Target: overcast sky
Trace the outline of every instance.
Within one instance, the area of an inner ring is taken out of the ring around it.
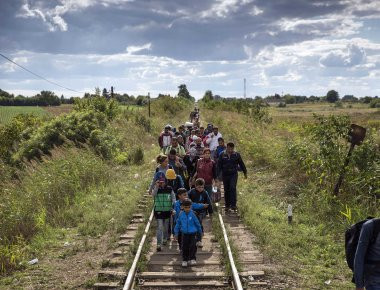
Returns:
[[[95,87],[115,87],[116,92],[132,94],[145,94],[149,92],[154,96],[160,93],[176,94],[178,85],[184,82],[193,96],[199,98],[209,89],[224,97],[243,97],[243,78],[247,79],[247,96],[289,93],[304,95],[325,95],[328,90],[335,89],[342,95],[353,94],[357,96],[380,95],[380,0],[241,0],[190,0],[0,0],[0,52],[29,69],[57,83],[81,92],[93,92]],[[0,88],[10,92],[31,95],[42,90],[51,90],[66,96],[80,95],[60,88],[38,79],[0,57]]]

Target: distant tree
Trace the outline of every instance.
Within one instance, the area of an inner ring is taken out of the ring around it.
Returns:
[[[343,102],[357,102],[358,100],[359,99],[352,95],[344,95],[342,99]]]
[[[62,103],[61,102],[58,96],[55,95],[54,92],[48,91],[41,91],[40,94],[36,95],[35,97],[38,103],[38,105],[45,106],[58,106]]]
[[[182,84],[178,86],[179,91],[178,93],[178,97],[180,97],[191,100],[195,100],[194,99],[190,94],[186,86],[186,84]]]
[[[99,87],[95,87],[95,96],[100,97],[101,93],[100,95],[100,88]]]
[[[369,96],[366,96],[362,98],[361,101],[363,103],[367,104],[371,103],[371,102],[373,98]]]
[[[313,95],[309,97],[308,100],[308,101],[313,102],[319,101],[321,99],[318,97]]]
[[[109,94],[106,88],[103,88],[102,95],[104,98],[109,98]]]
[[[203,100],[207,102],[207,101],[211,101],[215,98],[214,97],[211,90],[207,90],[204,95],[203,98]]]
[[[289,94],[285,95],[284,98],[285,104],[295,104],[296,102],[296,97]]]
[[[141,106],[145,105],[146,103],[147,105],[147,96],[139,95],[136,99],[136,105]]]
[[[9,94],[9,93],[5,91],[0,89],[0,97],[9,98],[14,98],[14,95],[13,94]]]
[[[339,100],[339,94],[338,92],[334,90],[330,90],[330,92],[329,90],[326,96],[326,101],[332,103],[334,103]]]

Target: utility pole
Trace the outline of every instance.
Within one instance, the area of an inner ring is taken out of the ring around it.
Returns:
[[[244,78],[244,99],[246,99],[246,78]]]
[[[114,96],[114,88],[115,87],[111,86],[111,98],[115,97]]]
[[[150,100],[150,94],[148,91],[148,113],[149,119],[151,117],[151,113]]]

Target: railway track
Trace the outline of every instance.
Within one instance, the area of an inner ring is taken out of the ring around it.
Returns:
[[[203,221],[204,230],[203,247],[197,250],[197,265],[185,268],[180,265],[182,261],[177,242],[171,240],[167,245],[163,247],[161,252],[156,252],[156,238],[148,239],[149,235],[155,231],[155,221],[153,217],[153,210],[150,211],[149,220],[144,219],[148,210],[149,199],[153,198],[145,192],[137,212],[132,219],[126,233],[121,235],[117,247],[103,264],[104,268],[98,275],[99,282],[94,284],[94,289],[149,289],[153,290],[170,289],[239,289],[264,289],[269,287],[265,278],[263,257],[252,243],[253,237],[243,223],[238,213],[226,213],[224,209],[223,188],[222,190],[222,200],[216,207],[213,217],[219,224],[207,217]],[[128,261],[126,257],[136,239],[139,228],[145,227],[134,257]],[[215,237],[211,228],[216,225],[221,228],[223,239]],[[146,263],[143,271],[137,271],[139,262],[143,259]],[[144,245],[149,247],[148,253],[143,253]]]
[[[205,233],[203,240],[203,248],[198,248],[197,255],[197,265],[186,268],[181,267],[181,258],[177,242],[171,240],[160,252],[156,252],[156,239],[152,238],[149,244],[149,250],[144,257],[147,261],[145,270],[137,273],[137,264],[143,257],[142,250],[149,234],[154,232],[155,225],[152,211],[148,220],[144,225],[144,211],[146,212],[150,196],[145,193],[141,207],[133,217],[126,233],[120,236],[117,247],[103,264],[105,268],[99,272],[98,277],[99,282],[94,285],[94,289],[149,289],[153,290],[168,289],[265,289],[269,288],[263,269],[263,257],[252,243],[252,236],[241,220],[238,213],[224,213],[223,199],[221,203],[216,205],[216,211],[213,218],[218,220],[223,233],[223,246],[213,234],[211,218],[207,217],[203,222]],[[127,271],[125,267],[128,262],[124,255],[132,244],[136,236],[138,228],[143,225],[145,229],[131,267]],[[222,246],[226,249],[228,259],[223,257]],[[230,242],[233,243],[235,258],[231,252]],[[230,264],[230,272],[228,275],[226,261]],[[236,267],[236,258],[238,258],[239,272]]]

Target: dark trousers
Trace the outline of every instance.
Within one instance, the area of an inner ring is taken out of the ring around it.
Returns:
[[[203,212],[197,213],[196,214],[198,219],[201,226],[202,232],[202,234],[196,234],[196,242],[201,242],[202,240],[202,235],[204,232],[203,223],[203,219],[205,218],[207,213],[204,210]]]
[[[236,207],[237,198],[236,187],[238,178],[238,174],[236,172],[236,174],[225,176],[223,176],[224,194],[225,200],[225,204],[226,208],[232,207]]]
[[[197,259],[196,258],[196,253],[197,249],[196,244],[196,234],[194,233],[190,234],[186,234],[182,233],[182,255],[183,261],[188,261]]]
[[[179,249],[182,250],[182,234],[183,233],[179,232],[178,237],[178,241]]]

